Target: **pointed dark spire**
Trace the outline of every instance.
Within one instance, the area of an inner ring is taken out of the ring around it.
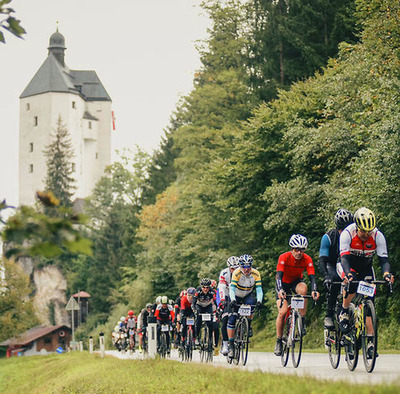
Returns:
[[[65,66],[65,62],[64,60],[66,47],[65,46],[65,39],[63,35],[58,31],[58,26],[56,32],[52,34],[49,41],[49,45],[48,50],[49,50],[49,54],[52,53],[62,66]]]

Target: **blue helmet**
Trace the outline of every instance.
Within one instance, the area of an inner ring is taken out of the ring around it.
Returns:
[[[253,258],[252,256],[248,254],[245,254],[239,257],[239,266],[242,268],[247,268],[252,267],[253,262]]]

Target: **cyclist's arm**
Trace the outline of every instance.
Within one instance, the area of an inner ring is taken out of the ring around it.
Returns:
[[[329,236],[325,233],[321,240],[319,255],[319,259],[318,263],[319,269],[323,277],[326,278],[328,275],[326,267],[329,262],[329,258],[331,243]]]
[[[391,269],[388,258],[387,246],[385,237],[384,237],[383,233],[378,230],[376,236],[377,254],[378,258],[382,271],[383,274],[388,273],[390,273]]]
[[[232,279],[232,281],[229,287],[229,292],[230,300],[232,301],[236,300],[236,294],[237,284],[237,280],[235,283]]]
[[[282,280],[284,272],[282,271],[277,271],[276,274],[276,287],[279,293],[279,291],[283,288],[282,284]]]
[[[349,231],[345,229],[340,235],[340,249],[341,265],[346,276],[350,273],[350,253],[351,235]]]

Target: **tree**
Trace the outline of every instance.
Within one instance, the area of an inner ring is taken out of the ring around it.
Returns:
[[[3,29],[9,32],[17,37],[22,38],[22,35],[26,34],[25,29],[20,25],[20,21],[13,16],[15,11],[11,8],[6,6],[6,5],[11,3],[12,0],[0,0],[0,17],[1,19],[4,15],[4,19],[0,20],[0,37],[0,42],[5,43],[5,39],[4,34],[1,29]]]
[[[17,264],[13,260],[1,259],[0,264],[0,342],[8,338],[14,337],[39,323],[34,312],[33,303],[30,299],[31,289],[29,285],[29,278]]]
[[[53,140],[46,148],[44,153],[47,158],[47,174],[45,182],[47,191],[51,191],[59,201],[61,206],[71,206],[72,202],[71,199],[73,195],[74,185],[75,180],[72,176],[73,170],[72,160],[74,156],[72,145],[67,128],[62,122],[61,114],[57,122],[57,126]]]

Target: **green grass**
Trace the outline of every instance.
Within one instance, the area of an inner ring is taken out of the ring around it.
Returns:
[[[101,359],[99,355],[76,352],[72,353],[4,359],[0,359],[0,393],[104,393],[125,392],[129,393],[194,392],[253,393],[267,392],[272,393],[322,393],[353,392],[355,387],[345,383],[336,383],[292,376],[282,376],[256,372],[248,372],[235,368],[225,368],[208,365],[192,364],[183,364],[178,362],[161,360],[121,360],[111,357]],[[357,385],[357,393],[398,393],[399,388],[394,386],[367,386]]]

